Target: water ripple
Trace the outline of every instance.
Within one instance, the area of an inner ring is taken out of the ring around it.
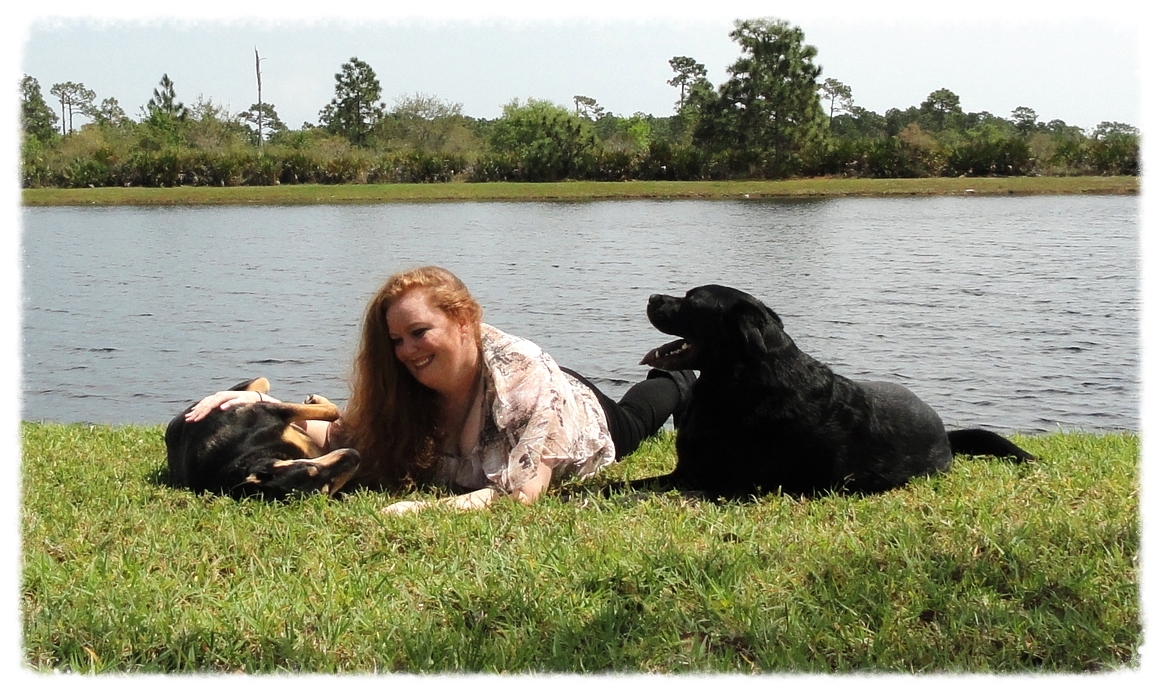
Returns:
[[[199,396],[256,375],[270,377],[276,395],[319,393],[343,402],[365,303],[388,273],[429,262],[452,268],[474,290],[490,323],[542,344],[560,363],[580,371],[616,398],[645,374],[639,356],[667,340],[645,320],[645,303],[651,293],[681,294],[694,285],[718,282],[747,290],[772,306],[800,347],[852,379],[898,380],[930,402],[951,426],[991,426],[1003,431],[1110,430],[1139,428],[1138,227],[1136,197],[1048,196],[1012,198],[863,199],[779,202],[636,201],[575,204],[472,203],[427,205],[138,209],[24,208],[23,418],[49,421],[163,423]]]

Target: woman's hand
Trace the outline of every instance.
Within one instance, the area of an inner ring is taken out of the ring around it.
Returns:
[[[469,493],[445,498],[435,501],[415,501],[407,500],[394,503],[381,510],[383,514],[394,515],[400,515],[409,513],[438,504],[461,510],[483,509],[489,506],[497,499],[504,495],[494,488],[485,488]]]
[[[402,501],[394,503],[383,509],[382,513],[390,515],[400,515],[410,513],[437,504],[449,506],[459,510],[487,509],[495,500],[505,496],[499,490],[492,488],[484,488],[465,494],[441,499],[437,501]],[[525,504],[533,504],[549,486],[553,469],[541,463],[534,478],[509,496]]]
[[[262,401],[273,402],[280,402],[273,398],[255,391],[221,391],[204,398],[195,405],[185,416],[185,422],[195,422],[203,419],[211,412],[216,409],[228,410],[241,405]]]
[[[402,515],[415,512],[425,507],[430,506],[429,502],[405,500],[405,501],[396,502],[381,510],[383,514],[392,515]]]

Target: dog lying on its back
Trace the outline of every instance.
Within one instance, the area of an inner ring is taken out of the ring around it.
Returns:
[[[319,493],[333,495],[348,482],[360,465],[360,455],[353,449],[339,449],[326,454],[294,423],[309,420],[335,421],[339,416],[339,409],[324,397],[311,395],[304,404],[264,402],[244,405],[227,410],[215,409],[202,420],[187,423],[185,415],[193,405],[170,422],[165,435],[170,484],[196,491],[229,495],[236,498],[259,496],[269,500],[282,499],[293,494]],[[270,383],[263,377],[239,383],[230,390],[268,392]]]
[[[939,414],[905,387],[887,382],[856,382],[841,376],[799,350],[787,334],[779,317],[754,297],[733,288],[711,285],[691,289],[684,298],[654,295],[649,300],[648,317],[657,329],[682,338],[652,351],[641,361],[653,367],[670,370],[691,369],[701,370],[677,431],[677,466],[671,474],[630,483],[636,488],[654,485],[732,495],[778,490],[795,495],[835,491],[858,493],[882,491],[901,486],[913,477],[947,470],[954,454],[989,455],[1027,461],[1035,457],[997,434],[979,428],[946,432]]]

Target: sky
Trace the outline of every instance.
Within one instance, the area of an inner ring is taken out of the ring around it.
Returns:
[[[533,3],[503,3],[510,12],[487,11],[488,4],[437,3],[425,12],[413,9],[404,14],[382,9],[344,16],[296,14],[293,4],[245,3],[249,16],[211,7],[179,17],[140,19],[143,6],[128,2],[102,3],[98,15],[64,14],[28,17],[20,43],[19,70],[36,78],[51,105],[50,86],[61,81],[81,82],[102,98],[115,97],[130,116],[138,116],[164,72],[174,81],[179,99],[190,105],[203,98],[236,113],[257,102],[254,51],[262,57],[263,102],[272,103],[289,128],[318,122],[319,112],[334,95],[334,74],[354,55],[375,69],[389,107],[401,96],[421,93],[461,105],[465,115],[495,119],[512,99],[538,98],[571,107],[575,94],[592,97],[609,112],[625,116],[638,112],[661,116],[672,115],[678,91],[666,83],[674,74],[667,61],[680,54],[704,63],[715,86],[726,79],[726,69],[741,53],[728,36],[734,19],[773,15],[802,27],[807,42],[817,48],[823,78],[832,77],[851,87],[855,104],[876,112],[919,105],[931,92],[944,87],[959,95],[964,110],[1008,117],[1016,106],[1030,106],[1044,122],[1057,119],[1089,130],[1104,120],[1141,125],[1138,22],[1133,12],[1095,12],[1085,4],[1027,2],[973,3],[976,12],[951,14],[928,9],[929,3],[720,2],[709,8],[680,3],[598,2],[582,13],[542,11]]]
[[[237,113],[256,101],[253,50],[262,55],[263,95],[291,128],[312,121],[333,95],[334,73],[353,55],[371,64],[381,81],[384,101],[419,92],[461,105],[466,115],[495,119],[504,103],[532,97],[571,106],[573,95],[588,95],[614,114],[669,115],[677,96],[667,59],[686,54],[705,64],[715,85],[740,53],[728,37],[733,19],[772,16],[801,26],[824,74],[851,86],[855,104],[877,112],[919,105],[931,92],[944,87],[959,95],[964,111],[985,111],[1008,118],[1016,106],[1032,107],[1043,121],[1058,119],[1089,130],[1102,121],[1118,121],[1142,128],[1145,163],[1141,248],[1146,269],[1157,266],[1156,228],[1161,219],[1149,164],[1161,160],[1150,136],[1157,121],[1158,23],[1148,1],[1079,1],[972,0],[954,3],[929,0],[833,1],[721,0],[696,3],[682,1],[589,0],[564,7],[549,0],[435,0],[325,6],[318,2],[201,0],[183,7],[133,0],[59,0],[41,5],[24,2],[5,9],[0,28],[0,57],[9,86],[9,108],[0,110],[0,126],[13,135],[3,142],[5,208],[0,236],[0,301],[6,313],[0,327],[0,410],[0,419],[9,424],[0,438],[3,453],[17,452],[20,390],[20,285],[17,85],[23,73],[36,77],[47,100],[52,83],[81,81],[101,98],[115,97],[131,117],[148,101],[163,72],[173,78],[179,99],[191,105],[201,96]],[[1158,325],[1156,274],[1142,274],[1143,380],[1142,422],[1148,432],[1156,421],[1156,349],[1149,326]],[[5,671],[17,663],[19,564],[8,562],[0,576],[0,595],[10,597],[11,616],[3,635]],[[0,500],[0,542],[6,550],[18,548],[18,485],[9,484]],[[1156,605],[1156,531],[1148,505],[1144,505],[1146,609]],[[154,689],[156,681],[107,679],[83,683],[88,690]],[[1153,437],[1142,439],[1145,462],[1161,458]],[[987,688],[1012,691],[1027,683],[988,679]],[[1148,464],[1143,467],[1146,492],[1157,489]],[[1134,681],[1154,670],[1155,656],[1144,670],[1125,675]],[[19,458],[10,455],[7,468],[15,484]],[[929,683],[888,679],[893,689]],[[1125,684],[1125,679],[1100,677],[1100,686]]]

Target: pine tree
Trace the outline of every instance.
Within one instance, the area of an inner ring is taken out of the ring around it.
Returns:
[[[85,114],[92,110],[94,100],[96,96],[95,92],[86,88],[83,83],[68,82],[54,84],[50,89],[50,93],[58,98],[61,103],[61,123],[62,135],[69,133],[73,132],[73,116],[78,113]]]
[[[150,116],[157,114],[179,120],[187,118],[189,113],[187,107],[181,102],[177,101],[175,87],[173,82],[166,73],[162,77],[159,84],[159,88],[154,89],[153,96],[146,107]]]
[[[680,95],[676,107],[679,112],[686,106],[696,86],[708,83],[706,76],[707,72],[705,66],[694,59],[686,56],[675,56],[669,60],[670,67],[677,73],[674,78],[667,81],[668,85],[680,88]]]
[[[719,87],[716,97],[699,102],[699,121],[694,140],[711,151],[734,151],[738,163],[769,176],[786,176],[795,173],[801,166],[800,154],[825,134],[826,116],[820,104],[817,81],[822,69],[812,63],[818,51],[812,46],[805,44],[803,30],[782,20],[756,19],[736,21],[730,37],[740,45],[743,55],[728,69],[729,79]]]
[[[38,81],[30,76],[24,74],[21,84],[21,116],[23,131],[28,136],[44,142],[53,140],[56,136],[56,129],[55,125],[58,119],[55,113],[44,100]]]
[[[341,66],[341,72],[336,74],[335,97],[320,113],[320,124],[330,133],[347,137],[353,144],[364,145],[373,128],[385,113],[385,104],[379,102],[381,95],[380,84],[372,68],[356,57]]]

